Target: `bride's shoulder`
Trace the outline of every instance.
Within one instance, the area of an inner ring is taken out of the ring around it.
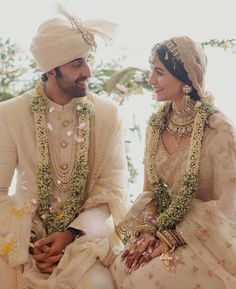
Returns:
[[[231,133],[229,134],[235,133],[235,127],[234,127],[232,122],[225,114],[220,111],[217,111],[210,116],[208,120],[208,125],[210,129],[211,129],[217,133]]]
[[[221,111],[217,111],[209,117],[207,131],[208,129],[208,136],[211,140],[211,144],[212,143],[216,145],[218,143],[222,145],[227,145],[231,146],[236,147],[236,131],[234,126],[230,119],[223,113]]]

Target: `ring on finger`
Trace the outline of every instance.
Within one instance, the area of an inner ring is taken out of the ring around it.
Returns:
[[[151,254],[149,252],[145,251],[145,253],[144,251],[142,255],[144,256],[145,260],[149,262],[152,258]]]

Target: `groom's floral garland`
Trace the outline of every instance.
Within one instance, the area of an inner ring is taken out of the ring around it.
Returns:
[[[192,202],[195,197],[198,184],[201,147],[205,127],[209,115],[215,112],[213,104],[209,102],[207,98],[200,101],[196,102],[195,108],[196,114],[191,138],[186,170],[182,178],[182,182],[176,199],[172,201],[166,185],[157,175],[155,162],[156,150],[160,136],[160,133],[165,129],[166,125],[164,116],[167,108],[171,103],[165,103],[159,110],[159,111],[151,116],[147,132],[146,155],[146,168],[149,179],[151,183],[152,191],[154,192],[157,203],[158,210],[157,225],[158,230],[161,231],[173,228],[181,221],[191,206]]]
[[[88,160],[89,138],[89,122],[94,113],[94,108],[92,103],[85,99],[79,99],[76,108],[76,116],[80,123],[86,124],[80,130],[80,141],[77,145],[76,165],[70,187],[70,191],[62,209],[52,210],[53,194],[53,177],[52,170],[49,159],[49,147],[47,133],[46,115],[48,112],[48,103],[44,91],[43,83],[39,82],[36,85],[34,94],[30,100],[30,109],[33,114],[35,126],[38,163],[36,171],[37,191],[38,199],[39,203],[38,207],[38,211],[48,234],[51,234],[58,231],[64,231],[77,215],[85,199],[85,189],[88,171]]]

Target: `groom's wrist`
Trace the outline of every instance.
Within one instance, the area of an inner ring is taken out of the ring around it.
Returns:
[[[73,241],[82,236],[85,235],[85,232],[79,229],[74,228],[72,227],[68,227],[67,230],[68,231],[71,233],[73,240],[71,241]]]

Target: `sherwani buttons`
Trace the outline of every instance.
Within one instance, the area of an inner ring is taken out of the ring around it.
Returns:
[[[69,125],[69,121],[68,120],[64,120],[62,123],[63,128],[64,127],[67,127]]]
[[[60,144],[62,148],[66,148],[68,144],[66,141],[62,141],[61,144]]]

